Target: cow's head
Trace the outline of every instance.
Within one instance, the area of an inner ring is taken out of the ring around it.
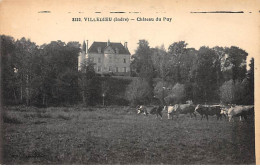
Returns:
[[[137,109],[137,114],[140,114],[142,112],[141,107],[143,106],[138,105],[136,109]]]
[[[227,117],[228,113],[229,108],[223,107],[221,107],[221,111],[220,114],[222,115],[226,115]]]
[[[195,112],[198,112],[201,106],[199,103],[195,108]]]

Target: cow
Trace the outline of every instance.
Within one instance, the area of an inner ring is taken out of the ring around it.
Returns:
[[[166,107],[167,107],[168,117],[169,120],[171,116],[172,120],[173,119],[173,115],[176,115],[178,119],[179,114],[190,114],[190,117],[194,116],[196,119],[196,114],[194,113],[195,107],[193,104],[177,104],[173,106],[167,106],[166,105],[164,109],[166,109]]]
[[[224,116],[226,118],[228,115],[228,111],[232,106],[236,106],[235,105],[231,105],[230,104],[226,105],[220,105],[221,107],[221,114],[220,112],[221,116]]]
[[[157,114],[156,115],[156,117],[157,119],[159,115],[160,116],[162,120],[162,111],[164,107],[160,105],[161,106],[155,107],[153,107],[150,111],[149,113],[153,115]]]
[[[219,105],[211,106],[207,105],[203,105],[205,106],[199,104],[195,109],[195,111],[201,115],[201,121],[204,117],[205,116],[208,121],[208,117],[209,115],[211,116],[215,115],[217,116],[217,120],[219,120],[221,117],[221,109]]]
[[[230,123],[233,118],[234,120],[234,117],[240,117],[240,121],[241,121],[243,116],[244,119],[247,119],[247,116],[250,115],[254,114],[254,106],[252,105],[248,106],[237,106],[231,107],[228,111],[228,115],[229,121]]]
[[[143,114],[147,116],[148,114],[147,108],[145,106],[141,105],[139,106],[137,106],[137,114],[143,113]]]
[[[149,114],[156,115],[156,117],[157,119],[159,115],[160,116],[162,120],[162,114],[163,106],[152,107],[148,107],[141,105],[142,106],[138,106],[137,109],[137,114],[143,113],[144,115],[148,116]]]
[[[194,113],[195,111],[195,106],[192,104],[177,104],[174,106],[176,106],[175,108],[178,114],[190,114],[191,119],[192,117],[193,115],[196,119],[196,114]]]
[[[168,118],[169,120],[171,116],[171,119],[173,119],[173,115],[176,115],[178,119],[179,114],[177,114],[176,107],[177,109],[176,105],[174,106],[164,106],[164,109],[162,110],[167,110]]]

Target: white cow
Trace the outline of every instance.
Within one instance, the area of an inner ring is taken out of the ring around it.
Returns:
[[[179,114],[177,110],[178,106],[176,105],[174,106],[164,106],[164,109],[162,110],[167,110],[168,115],[168,119],[170,119],[170,116],[172,120],[173,119],[173,115],[176,115],[178,119]]]
[[[248,106],[236,106],[232,107],[228,110],[228,114],[229,120],[230,122],[233,118],[234,120],[234,117],[240,117],[240,121],[241,121],[243,116],[244,119],[247,119],[247,116],[253,114],[254,112],[254,106],[252,105]]]

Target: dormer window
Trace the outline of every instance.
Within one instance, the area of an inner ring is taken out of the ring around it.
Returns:
[[[98,47],[98,53],[101,53],[101,47]]]
[[[116,50],[116,54],[119,54],[119,49],[118,48],[114,49]]]

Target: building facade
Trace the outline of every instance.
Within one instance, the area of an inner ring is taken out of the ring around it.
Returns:
[[[91,46],[88,49],[88,40],[86,44],[84,40],[82,50],[79,57],[79,70],[81,65],[87,59],[88,59],[94,63],[94,68],[96,73],[103,75],[109,74],[112,75],[118,75],[129,76],[130,74],[130,57],[131,55],[129,51],[127,46],[127,42],[124,43],[124,47],[121,43],[113,43],[109,41],[107,42],[93,42]]]

